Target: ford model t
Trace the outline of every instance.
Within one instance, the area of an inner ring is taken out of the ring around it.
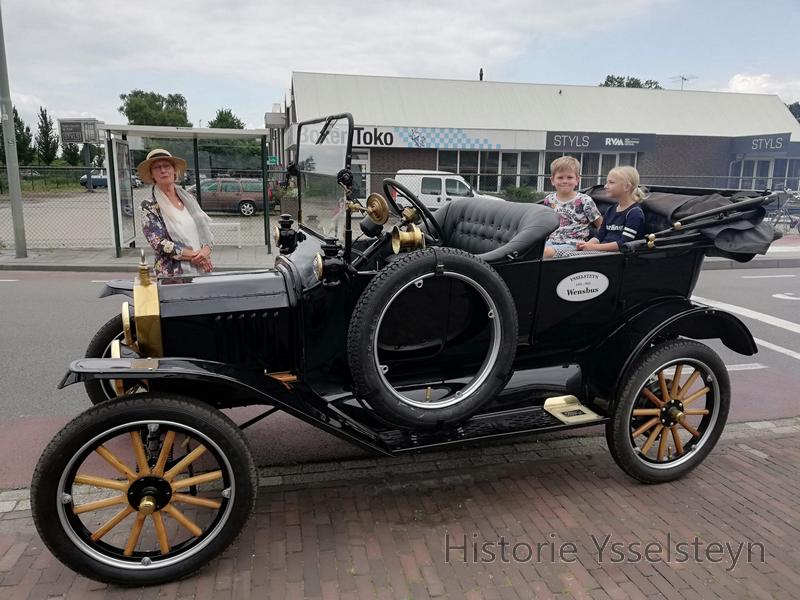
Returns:
[[[613,459],[628,475],[647,483],[665,482],[685,475],[709,454],[723,430],[732,396],[726,368],[718,356],[699,340],[717,338],[734,351],[751,356],[757,348],[746,326],[736,317],[689,300],[705,256],[717,254],[747,260],[768,247],[774,233],[761,222],[768,197],[726,191],[653,188],[644,203],[648,235],[618,251],[542,260],[545,239],[559,224],[553,211],[541,205],[470,199],[454,200],[433,213],[401,184],[388,178],[363,204],[354,197],[350,162],[353,122],[347,114],[302,124],[298,130],[297,204],[286,209],[274,234],[281,253],[273,267],[257,271],[157,279],[142,265],[134,282],[111,282],[105,292],[130,296],[121,313],[98,333],[86,358],[72,362],[61,386],[84,382],[95,405],[69,423],[47,447],[32,481],[33,512],[38,531],[53,554],[75,571],[103,581],[136,584],[163,582],[192,572],[224,550],[244,526],[254,506],[258,475],[242,430],[256,419],[237,425],[221,410],[246,405],[265,405],[264,416],[279,410],[377,454],[390,455],[519,434],[603,425]],[[602,189],[590,191],[602,203]]]

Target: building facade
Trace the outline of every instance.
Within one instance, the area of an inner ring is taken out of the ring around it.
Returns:
[[[309,73],[294,73],[288,111],[290,124],[284,146],[291,155],[297,123],[329,114],[350,112],[355,119],[353,170],[362,174],[361,195],[380,189],[380,181],[402,169],[442,170],[461,174],[479,191],[496,192],[512,187],[528,186],[538,191],[549,191],[550,162],[566,153],[579,159],[582,166],[582,187],[600,183],[614,166],[631,165],[639,169],[643,183],[704,187],[728,187],[754,189],[800,188],[800,126],[777,96],[749,94],[591,87],[383,77]]]

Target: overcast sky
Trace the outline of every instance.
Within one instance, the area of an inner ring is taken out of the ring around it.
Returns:
[[[263,113],[284,99],[293,71],[301,71],[475,79],[481,66],[487,80],[563,84],[598,85],[609,72],[659,80],[664,87],[680,88],[679,75],[690,76],[686,89],[778,94],[786,102],[800,101],[800,52],[798,44],[799,0],[744,1],[740,0],[571,0],[496,0],[473,5],[447,0],[435,2],[359,0],[278,2],[270,0],[121,1],[115,0],[0,0],[12,97],[26,122],[35,130],[37,108],[44,105],[54,117],[93,116],[108,123],[126,123],[119,111],[119,95],[134,89],[183,94],[188,100],[189,119],[196,126],[207,123],[221,106],[229,108],[251,127],[263,127]]]

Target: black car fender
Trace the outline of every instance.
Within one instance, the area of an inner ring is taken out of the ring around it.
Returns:
[[[296,417],[303,421],[378,454],[391,454],[384,445],[370,432],[338,411],[301,381],[289,373],[268,373],[255,369],[246,369],[219,362],[189,358],[135,358],[80,359],[71,363],[68,371],[59,385],[59,389],[78,382],[94,379],[129,379],[145,381],[148,390],[176,394],[208,404],[219,409],[253,405],[267,405]]]
[[[596,346],[584,352],[580,360],[584,370],[590,374],[589,379],[596,388],[595,393],[612,400],[629,370],[634,366],[638,358],[655,343],[661,340],[683,337],[700,340],[705,339],[720,339],[726,347],[740,354],[749,356],[757,353],[757,347],[752,335],[744,323],[734,315],[704,305],[696,304],[684,298],[671,298],[650,305],[630,316]]]
[[[100,298],[107,297],[114,295],[124,295],[133,298],[133,294],[134,280],[111,280],[106,283],[99,296]]]

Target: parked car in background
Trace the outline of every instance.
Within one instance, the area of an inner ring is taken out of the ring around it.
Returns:
[[[414,194],[432,211],[438,209],[445,203],[458,198],[469,197],[486,200],[504,200],[498,197],[477,193],[463,177],[449,172],[439,171],[403,169],[398,171],[395,180]]]
[[[218,178],[205,180],[200,184],[202,208],[207,211],[237,212],[243,216],[252,216],[257,212],[264,210],[263,183],[262,179],[248,178]],[[270,209],[274,208],[272,188],[270,184],[268,188],[268,196]],[[196,185],[186,187],[192,193],[196,196]]]
[[[91,171],[92,185],[93,188],[108,188],[108,177],[105,169],[95,169]],[[131,183],[133,188],[139,188],[144,184],[138,175],[131,173]],[[80,185],[86,187],[87,176],[85,174],[80,177]]]

